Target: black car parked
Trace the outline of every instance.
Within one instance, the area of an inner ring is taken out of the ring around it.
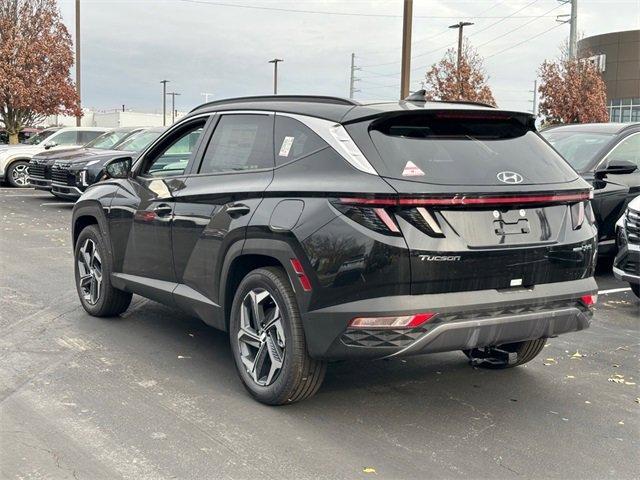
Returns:
[[[141,127],[125,127],[113,129],[95,138],[80,148],[74,148],[59,150],[47,150],[33,156],[29,163],[29,184],[38,190],[51,191],[51,170],[54,162],[59,159],[67,161],[72,161],[83,158],[102,153],[102,151],[114,148],[122,141],[140,131]]]
[[[133,293],[179,308],[230,334],[231,350],[243,385],[258,400],[271,405],[294,402],[315,394],[323,379],[328,359],[382,358],[462,349],[474,365],[492,368],[512,367],[530,361],[541,351],[547,338],[588,327],[597,288],[593,276],[597,234],[589,204],[590,186],[536,133],[532,115],[470,104],[416,101],[364,104],[340,98],[274,96],[235,99],[204,104],[179,121],[140,154],[136,162],[126,157],[113,159],[106,167],[108,179],[87,189],[74,208],[72,221],[76,282],[81,304],[93,316],[112,316],[126,311]]]
[[[594,196],[592,203],[598,229],[599,253],[609,257],[616,254],[615,233],[615,223],[624,212],[627,204],[640,193],[640,123],[597,123],[595,124],[581,124],[553,127],[540,132],[551,144],[594,188]]]
[[[82,155],[57,158],[51,166],[51,193],[58,197],[68,199],[77,199],[88,186],[102,179],[105,165],[112,159],[124,155],[135,156],[160,135],[164,130],[163,126],[155,128],[137,128],[108,150],[96,149],[88,150]]]
[[[616,225],[617,233],[616,238],[617,248],[618,252],[614,260],[613,271],[616,278],[628,282],[635,295],[640,298],[640,195],[630,202],[625,213],[618,221]]]

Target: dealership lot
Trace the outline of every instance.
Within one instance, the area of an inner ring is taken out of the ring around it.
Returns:
[[[638,375],[640,304],[627,287],[605,272],[597,276],[601,293],[591,329],[550,340],[542,356],[521,368],[495,372],[470,368],[461,352],[376,362],[330,364],[325,383],[316,396],[299,404],[278,408],[261,406],[246,395],[233,367],[226,335],[176,311],[138,297],[122,318],[107,320],[90,317],[82,309],[75,293],[69,225],[72,204],[57,201],[47,193],[1,188],[0,193],[0,451],[0,475],[9,478],[307,478],[606,478],[633,478],[640,468],[637,454],[640,429]]]

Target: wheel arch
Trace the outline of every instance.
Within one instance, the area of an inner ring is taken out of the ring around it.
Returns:
[[[263,239],[247,239],[241,248],[231,248],[224,262],[221,278],[220,296],[219,297],[224,314],[225,330],[228,332],[232,304],[236,289],[244,277],[250,272],[256,269],[266,267],[276,267],[281,268],[285,271],[295,293],[300,310],[307,307],[309,294],[303,291],[297,277],[290,262],[292,258],[302,259],[296,254],[294,248],[287,242],[283,240]]]
[[[73,211],[72,222],[72,239],[74,247],[76,243],[81,231],[88,226],[97,224],[102,234],[106,236],[108,231],[106,215],[105,214],[100,203],[94,200],[95,201],[86,201],[81,204],[76,204]],[[110,242],[106,242],[108,248],[110,248]]]

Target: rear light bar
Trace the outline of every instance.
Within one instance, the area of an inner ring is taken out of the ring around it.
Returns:
[[[364,329],[383,329],[387,328],[394,329],[400,329],[405,328],[409,329],[418,327],[432,319],[437,314],[430,312],[411,315],[401,316],[373,317],[359,317],[352,319],[349,323],[349,328]]]
[[[591,308],[596,304],[597,300],[597,294],[588,294],[580,297],[580,300],[586,307]]]
[[[340,198],[341,203],[346,204],[377,206],[454,206],[477,205],[508,205],[537,204],[542,203],[546,204],[576,202],[588,200],[593,196],[591,191],[565,194],[554,194],[503,196],[480,196],[474,197],[470,196],[458,195],[450,197],[414,198],[410,197],[390,198],[381,198],[347,197]]]

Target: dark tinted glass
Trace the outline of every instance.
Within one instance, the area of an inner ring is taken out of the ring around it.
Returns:
[[[293,161],[317,151],[328,146],[322,139],[302,123],[294,119],[288,117],[276,115],[275,126],[275,147],[276,165],[281,165]]]
[[[594,132],[583,132],[552,129],[541,133],[550,144],[571,164],[573,168],[580,172],[588,170],[594,161],[596,155],[614,136],[615,134]]]
[[[217,173],[235,171],[248,171],[266,168],[273,168],[274,164],[273,157],[273,121],[270,115],[261,115],[239,114],[237,115],[223,115],[217,125],[205,152],[199,173]]]
[[[116,131],[111,131],[98,136],[91,141],[84,145],[87,148],[108,149],[112,147],[122,140],[122,139],[131,134],[131,132],[126,130],[118,130]]]
[[[105,132],[102,131],[82,131],[78,132],[78,143],[82,145],[86,144],[86,143],[90,142],[100,136]]]
[[[437,184],[460,185],[499,185],[498,174],[502,172],[514,172],[522,175],[521,184],[559,183],[574,179],[578,176],[563,159],[536,134],[518,120],[507,115],[488,115],[484,116],[459,114],[422,115],[405,115],[373,123],[370,130],[370,135],[383,160],[383,165],[374,165],[383,176],[405,180]]]

